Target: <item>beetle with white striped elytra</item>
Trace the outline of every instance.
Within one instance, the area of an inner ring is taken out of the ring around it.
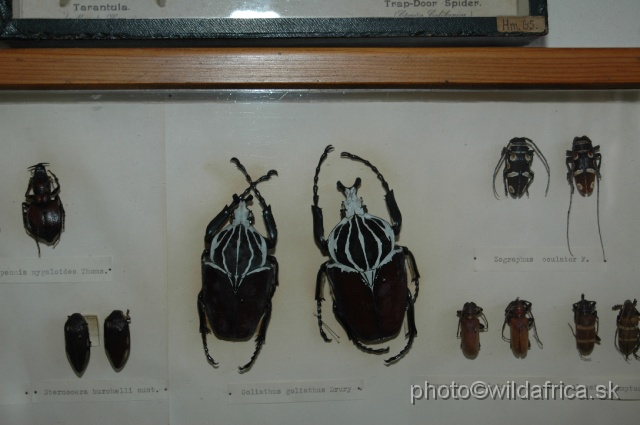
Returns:
[[[267,252],[275,248],[277,237],[277,230],[271,209],[255,186],[278,173],[273,169],[257,180],[253,181],[244,167],[235,157],[230,160],[243,172],[250,186],[240,195],[234,194],[232,203],[221,210],[207,226],[205,234],[205,248],[201,257],[202,289],[198,296],[198,309],[201,333],[205,354],[209,363],[215,367],[219,364],[210,356],[205,335],[211,332],[207,324],[207,319],[215,335],[223,340],[242,341],[251,338],[259,327],[255,350],[249,362],[238,369],[243,373],[252,367],[265,340],[272,310],[272,300],[278,281],[278,264],[276,258]],[[268,237],[262,236],[253,226],[254,218],[247,205],[252,199],[251,190],[255,193],[263,212],[263,217]],[[231,219],[231,223],[223,227]]]
[[[321,165],[333,148],[329,144],[320,158],[314,178],[312,214],[315,240],[323,253],[331,258],[321,265],[317,275],[316,288],[317,318],[321,336],[326,342],[330,341],[323,329],[321,309],[323,298],[323,275],[327,276],[333,296],[333,312],[350,339],[360,349],[368,353],[380,354],[388,352],[389,348],[376,349],[369,347],[364,343],[378,343],[392,339],[401,331],[406,312],[408,327],[406,346],[396,355],[384,361],[390,365],[401,359],[409,350],[417,333],[414,316],[414,304],[418,294],[419,276],[414,256],[408,248],[397,245],[395,240],[400,232],[402,217],[393,192],[377,168],[368,161],[346,152],[342,153],[340,157],[362,162],[376,174],[386,192],[385,201],[391,217],[391,224],[379,217],[369,214],[357,194],[361,179],[357,178],[353,186],[347,187],[338,181],[337,187],[346,197],[342,204],[342,218],[325,240],[322,211],[318,204],[318,179]],[[411,294],[408,284],[406,261],[409,262],[416,295]]]

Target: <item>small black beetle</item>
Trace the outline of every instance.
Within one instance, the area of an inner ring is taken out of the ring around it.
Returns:
[[[362,342],[379,342],[388,340],[400,332],[406,312],[408,324],[408,341],[400,353],[386,360],[387,364],[394,363],[404,356],[410,348],[417,333],[414,316],[414,303],[417,297],[419,284],[419,275],[413,254],[405,247],[396,245],[395,238],[400,232],[402,218],[392,190],[377,169],[368,161],[346,152],[341,153],[341,157],[362,162],[374,172],[382,183],[386,193],[385,199],[393,224],[367,213],[361,198],[357,198],[357,189],[361,183],[359,177],[351,188],[338,182],[337,187],[346,197],[342,204],[342,218],[325,240],[322,211],[318,204],[319,197],[317,184],[321,165],[333,148],[330,144],[325,149],[318,163],[314,178],[312,211],[315,241],[325,255],[329,255],[330,260],[322,264],[317,274],[316,287],[317,318],[321,336],[326,342],[330,341],[323,329],[321,310],[323,298],[323,275],[327,276],[333,296],[333,309],[337,319],[344,328],[349,338],[360,349],[369,353],[387,353],[389,348],[375,349],[365,346]],[[415,286],[415,298],[408,287],[405,261],[409,262]]]
[[[584,299],[584,294],[581,294],[581,300],[573,304],[575,330],[574,335],[576,339],[576,345],[581,359],[588,360],[585,356],[589,356],[592,352],[596,343],[600,344],[600,338],[598,335],[598,330],[599,320],[595,306],[597,302]]]
[[[126,315],[120,310],[115,310],[105,319],[104,326],[104,337],[105,351],[110,362],[113,368],[118,372],[123,369],[129,357],[131,344],[130,339],[130,326],[131,320],[128,309]]]
[[[534,153],[537,153],[547,172],[548,178],[545,194],[546,197],[549,189],[550,175],[549,166],[545,157],[531,139],[523,137],[511,139],[507,146],[502,149],[501,156],[493,175],[493,186],[494,196],[499,199],[495,184],[496,178],[503,161],[505,165],[503,172],[503,179],[505,196],[509,195],[514,199],[519,199],[525,194],[529,196],[528,190],[534,179],[535,175],[531,168],[533,160]]]
[[[256,348],[249,362],[238,369],[243,373],[252,367],[265,340],[272,310],[272,300],[278,281],[278,264],[276,258],[267,252],[275,248],[277,237],[277,229],[271,210],[255,186],[278,173],[273,169],[254,182],[244,167],[236,158],[230,159],[244,174],[250,186],[239,196],[234,193],[232,203],[224,208],[208,225],[205,234],[205,248],[201,257],[202,289],[198,296],[198,308],[200,323],[200,331],[207,360],[215,367],[217,364],[209,353],[206,336],[211,331],[207,325],[207,319],[215,335],[222,339],[240,341],[250,339],[260,324],[260,329],[256,338]],[[253,226],[253,214],[247,207],[247,203],[252,200],[251,191],[254,192],[261,206],[268,238],[263,237]],[[224,224],[232,217],[231,223],[223,228]]]
[[[597,223],[603,257],[603,259],[606,263],[605,253],[600,225],[599,202],[599,183],[601,179],[600,169],[602,157],[600,153],[600,146],[593,146],[592,141],[587,136],[575,137],[572,143],[572,149],[566,151],[567,180],[571,188],[570,197],[570,201],[567,216],[567,242],[570,255],[572,255],[569,239],[569,227],[572,198],[576,186],[579,194],[584,197],[588,197],[592,195],[595,185],[596,187],[597,197],[596,201]]]
[[[64,229],[65,213],[59,194],[60,186],[58,179],[53,172],[48,171],[51,177],[47,174],[46,167],[49,163],[40,163],[28,168],[32,173],[25,196],[26,200],[22,205],[23,224],[27,233],[35,239],[40,257],[39,242],[54,246],[58,243],[61,233]]]
[[[84,317],[79,313],[75,313],[68,317],[64,326],[65,342],[65,347],[67,356],[70,363],[77,376],[81,377],[87,367],[90,357],[90,353],[91,341],[90,341],[88,325]]]

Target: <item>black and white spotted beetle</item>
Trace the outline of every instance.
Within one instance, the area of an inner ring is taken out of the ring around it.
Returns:
[[[606,263],[606,259],[600,226],[599,209],[599,183],[601,178],[600,169],[602,157],[599,151],[601,146],[593,146],[592,141],[586,136],[573,138],[572,149],[566,151],[567,179],[571,189],[570,196],[570,201],[567,216],[567,241],[569,252],[572,255],[569,239],[569,221],[572,203],[572,197],[576,186],[579,194],[584,197],[591,196],[595,186],[597,194],[596,206],[597,212],[597,222],[603,258]]]
[[[549,191],[550,174],[550,170],[546,159],[532,140],[524,137],[520,137],[511,139],[507,146],[502,149],[501,156],[493,175],[493,189],[495,198],[499,198],[496,188],[495,180],[501,166],[504,162],[503,179],[505,196],[509,195],[514,199],[519,199],[525,194],[529,196],[528,190],[534,179],[534,173],[531,168],[533,160],[534,153],[537,153],[546,170],[548,177],[547,186],[545,192],[545,197]]]
[[[278,281],[278,264],[276,258],[267,252],[275,248],[277,237],[277,229],[271,210],[255,186],[278,173],[273,169],[257,180],[253,181],[242,164],[235,157],[230,160],[243,172],[250,186],[239,196],[234,193],[232,203],[224,208],[207,226],[205,236],[205,248],[201,257],[202,281],[202,289],[198,296],[198,308],[201,334],[206,358],[214,367],[218,365],[209,354],[206,337],[210,331],[207,325],[207,319],[215,335],[223,340],[242,341],[252,337],[260,324],[256,342],[256,348],[249,362],[238,369],[243,373],[252,367],[264,342],[272,311],[272,300]],[[268,237],[264,237],[253,227],[254,217],[247,205],[253,198],[250,194],[251,190],[255,193],[263,212],[263,217]],[[222,228],[231,217],[231,223]]]
[[[393,338],[400,332],[406,312],[408,324],[407,343],[400,353],[386,360],[388,365],[402,358],[411,347],[417,332],[414,316],[414,303],[418,295],[419,275],[413,254],[405,247],[396,245],[395,240],[400,231],[402,218],[392,190],[377,169],[368,161],[346,152],[341,153],[341,157],[362,162],[375,173],[386,191],[385,201],[390,214],[392,224],[367,212],[356,192],[362,181],[358,177],[352,187],[346,187],[338,180],[337,187],[346,197],[342,204],[342,218],[325,240],[322,209],[318,206],[318,179],[321,165],[333,148],[330,144],[325,149],[316,168],[314,179],[312,212],[315,240],[325,255],[329,255],[330,259],[321,265],[317,275],[316,286],[317,318],[321,336],[326,342],[330,341],[323,329],[321,310],[323,298],[323,275],[327,276],[333,296],[333,306],[334,314],[356,346],[367,353],[386,353],[390,348],[376,349],[365,346],[363,342],[381,342]],[[409,262],[415,286],[415,297],[409,291],[405,260]]]

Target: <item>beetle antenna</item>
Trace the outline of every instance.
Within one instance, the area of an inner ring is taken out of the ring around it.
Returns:
[[[596,183],[597,187],[597,201],[596,199],[597,207],[597,218],[598,230],[601,246],[603,257],[603,262],[606,262],[606,258],[605,253],[602,236],[601,232],[600,221],[599,197],[600,189],[599,183],[600,181],[600,177],[598,174]]]
[[[342,158],[347,158],[364,163],[367,166],[375,173],[380,181],[381,181],[386,193],[389,193],[390,189],[388,184],[382,175],[376,167],[367,160],[360,157],[347,152],[342,152],[341,155]]]
[[[526,138],[524,138],[531,146],[540,158],[541,161],[546,170],[548,176],[548,180],[545,192],[545,196],[547,196],[549,188],[550,182],[550,169],[548,163],[546,159],[535,143],[530,139]]]
[[[319,176],[321,165],[327,157],[330,152],[335,148],[331,145],[328,145],[325,149],[319,160],[318,164],[316,168],[314,177],[313,194],[313,202],[315,207],[318,207],[319,196],[318,193],[318,184]]]
[[[258,199],[260,204],[263,209],[267,208],[266,202],[258,190],[256,186],[259,183],[263,181],[268,180],[274,175],[278,175],[276,170],[269,170],[266,175],[263,176],[254,181],[252,179],[245,168],[236,157],[231,158],[231,162],[235,164],[245,176],[250,185],[250,187],[245,190],[239,198],[244,198],[252,189]]]
[[[566,236],[568,248],[570,254],[573,258],[573,256],[570,245],[569,233],[570,215],[572,204],[572,200],[574,189],[573,190],[573,185],[571,185],[570,202],[567,214],[567,229]]]

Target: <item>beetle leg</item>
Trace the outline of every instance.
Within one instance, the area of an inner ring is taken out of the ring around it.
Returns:
[[[323,254],[326,255],[328,254],[328,243],[324,236],[324,232],[323,219],[322,209],[316,205],[312,205],[313,226],[314,236],[316,243],[320,248]]]
[[[23,219],[23,225],[28,235],[32,237],[36,242],[38,253],[38,257],[42,256],[41,255],[41,251],[39,246],[39,242],[37,237],[34,233],[29,222],[28,215],[28,210],[30,206],[30,204],[26,203],[22,203]]]
[[[49,170],[47,171],[50,173],[53,178],[56,187],[52,190],[50,194],[51,198],[52,198],[56,197],[59,193],[60,189],[60,186],[59,181],[57,177],[54,173]]]
[[[412,252],[406,247],[402,246],[403,253],[408,259],[412,275],[412,281],[415,286],[415,292],[413,298],[413,304],[417,299],[419,291],[419,280],[420,276],[415,258]]]
[[[385,201],[390,215],[391,221],[391,226],[396,236],[400,233],[402,222],[402,216],[396,201],[393,190],[390,190],[385,197]]]
[[[326,268],[328,261],[321,265],[319,270],[317,274],[316,287],[316,292],[315,297],[317,305],[317,317],[319,330],[321,335],[325,342],[330,342],[331,340],[326,334],[323,329],[322,312],[321,313],[322,306],[322,302],[324,299],[322,294],[323,290],[323,274],[327,275],[326,274]]]
[[[265,223],[265,227],[267,232],[266,245],[267,243],[267,249],[272,249],[276,246],[277,238],[277,227],[273,215],[271,211],[271,207],[270,205],[263,209],[263,218]]]
[[[206,316],[204,303],[202,299],[203,294],[201,290],[198,296],[198,302],[197,300],[199,317],[200,327],[200,331],[202,339],[204,351],[208,362],[213,366],[217,368],[218,364],[210,355],[207,343],[206,335],[211,332],[206,323]]]
[[[249,362],[243,366],[239,367],[239,372],[243,373],[250,369],[253,365],[266,339],[266,331],[270,321],[272,309],[272,304],[270,299],[267,304],[265,314],[264,314],[258,335],[256,338],[256,347],[252,356]]]
[[[266,339],[266,333],[270,322],[272,310],[272,304],[271,300],[279,283],[278,276],[279,266],[277,260],[274,256],[268,256],[267,261],[271,264],[271,268],[273,271],[273,283],[271,286],[269,297],[263,317],[260,325],[260,329],[256,338],[256,347],[252,356],[249,362],[243,366],[239,367],[239,372],[243,373],[249,370],[253,365]]]
[[[502,337],[503,341],[508,342],[509,342],[510,344],[511,340],[504,337],[504,330],[506,326],[507,322],[508,319],[506,317],[502,327]]]
[[[388,365],[395,363],[399,360],[408,352],[412,345],[414,339],[417,334],[417,329],[415,323],[415,319],[413,299],[411,294],[408,289],[407,300],[407,319],[409,330],[407,334],[408,340],[404,348],[396,355],[390,358],[385,360],[385,364]]]
[[[537,344],[541,349],[543,348],[543,344],[539,338],[537,332],[537,328],[535,324],[535,320],[532,315],[529,320],[529,324],[528,328],[533,330],[533,335],[536,340]]]
[[[207,226],[204,239],[206,245],[211,243],[216,233],[222,228],[224,224],[228,221],[232,211],[236,207],[238,197],[234,195],[234,201],[230,206],[226,205],[210,222]]]

